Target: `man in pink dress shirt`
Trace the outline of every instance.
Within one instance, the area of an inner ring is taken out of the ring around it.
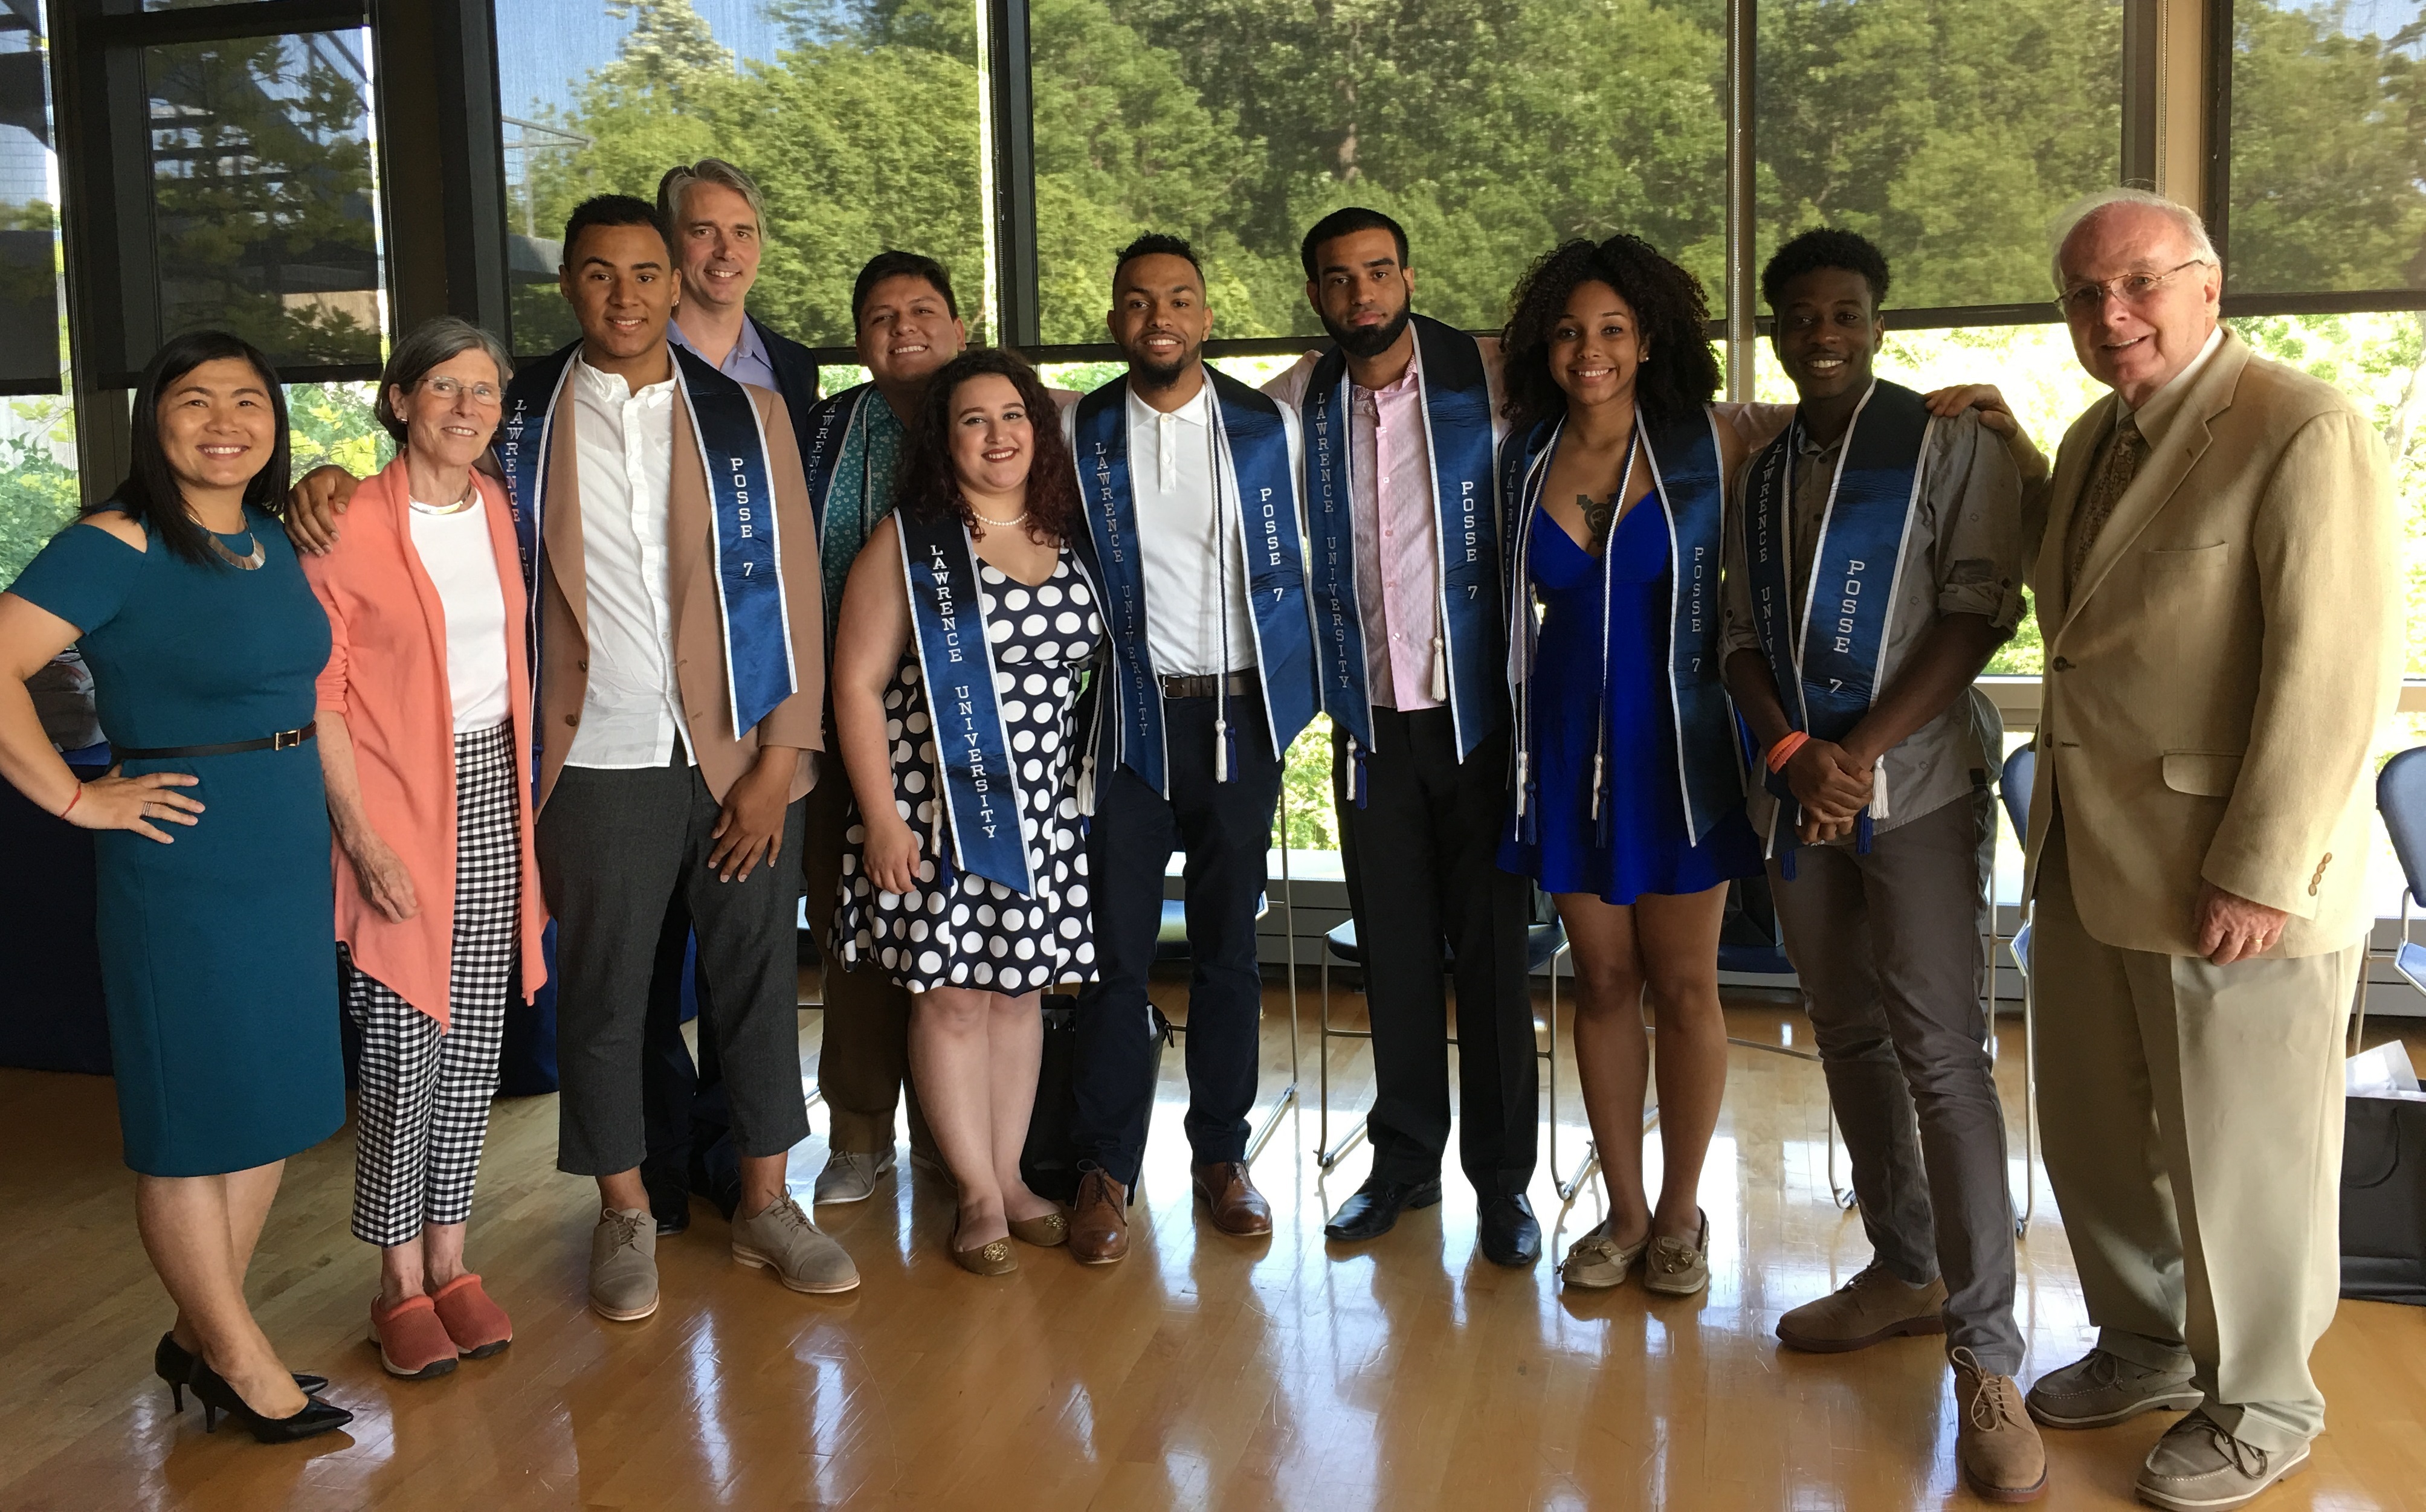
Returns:
[[[1376,1065],[1376,1098],[1367,1124],[1375,1155],[1369,1178],[1325,1229],[1334,1242],[1367,1242],[1389,1231],[1402,1210],[1436,1204],[1449,1125],[1444,956],[1453,954],[1461,1069],[1462,1163],[1478,1194],[1480,1248],[1496,1263],[1528,1266],[1540,1257],[1540,1231],[1524,1195],[1537,1157],[1535,1047],[1526,965],[1527,882],[1496,865],[1508,803],[1510,764],[1494,485],[1500,391],[1497,346],[1414,314],[1406,233],[1386,215],[1350,207],[1323,217],[1303,239],[1308,298],[1334,341],[1266,386],[1302,414],[1322,700],[1334,723],[1334,779],[1350,900],[1362,950]]]

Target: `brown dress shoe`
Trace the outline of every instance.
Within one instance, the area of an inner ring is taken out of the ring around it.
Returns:
[[[1268,1236],[1273,1230],[1269,1203],[1253,1184],[1246,1163],[1241,1162],[1192,1165],[1190,1173],[1195,1193],[1206,1202],[1214,1225],[1225,1233],[1240,1237]]]
[[[1954,1373],[1957,1423],[1956,1458],[1963,1477],[1975,1494],[1990,1502],[2014,1504],[2035,1501],[2044,1496],[2047,1487],[2046,1456],[2037,1429],[2027,1413],[2020,1390],[2012,1377],[1984,1372],[1970,1350],[1957,1345],[1949,1356]]]
[[[1127,1189],[1098,1168],[1089,1167],[1082,1176],[1070,1217],[1068,1245],[1075,1258],[1086,1264],[1108,1264],[1123,1259],[1128,1250]]]

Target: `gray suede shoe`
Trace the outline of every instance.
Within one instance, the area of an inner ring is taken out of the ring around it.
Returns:
[[[818,1230],[789,1194],[751,1218],[736,1215],[732,1226],[732,1254],[736,1261],[755,1268],[773,1268],[787,1288],[803,1293],[831,1294],[853,1290],[861,1281],[852,1260],[837,1242]]]
[[[655,1223],[649,1211],[605,1209],[593,1231],[590,1276],[590,1306],[601,1315],[613,1321],[638,1321],[653,1314],[659,1303],[658,1278],[654,1253],[656,1237]]]
[[[2310,1452],[2307,1444],[2276,1454],[2238,1440],[2202,1411],[2194,1411],[2172,1426],[2150,1452],[2134,1486],[2141,1499],[2171,1512],[2227,1512],[2242,1506],[2277,1482],[2295,1473],[2306,1465]]]
[[[896,1169],[896,1155],[890,1150],[878,1154],[839,1151],[833,1151],[814,1184],[813,1204],[819,1206],[855,1203],[870,1198],[880,1179]]]
[[[2186,1360],[2178,1371],[2151,1370],[2102,1350],[2094,1350],[2083,1359],[2043,1375],[2029,1391],[2026,1402],[2030,1416],[2045,1426],[2081,1428],[2113,1424],[2150,1410],[2187,1410],[2200,1405],[2202,1393],[2189,1385],[2191,1370]]]

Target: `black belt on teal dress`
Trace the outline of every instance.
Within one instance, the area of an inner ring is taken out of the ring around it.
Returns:
[[[170,748],[136,748],[113,745],[111,748],[114,758],[141,760],[182,759],[239,753],[256,750],[292,748],[315,737],[316,719],[299,728],[251,740]]]

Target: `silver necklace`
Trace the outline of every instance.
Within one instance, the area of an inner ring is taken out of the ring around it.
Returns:
[[[221,541],[217,534],[206,531],[206,541],[212,551],[225,562],[242,571],[256,571],[265,564],[266,555],[255,535],[248,533],[249,555],[238,555]]]

